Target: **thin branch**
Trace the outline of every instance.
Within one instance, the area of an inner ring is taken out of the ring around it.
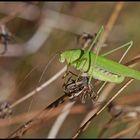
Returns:
[[[62,96],[56,100],[54,102],[50,104],[45,108],[41,111],[39,112],[32,118],[22,125],[16,130],[8,136],[8,138],[12,138],[24,136],[22,135],[26,133],[24,132],[27,132],[29,129],[30,127],[31,129],[32,125],[36,124],[38,122],[38,118],[41,116],[45,115],[46,118],[50,113],[51,112],[52,112],[54,108],[58,106],[59,104],[64,102],[65,99],[66,101],[66,95],[64,95]],[[47,114],[45,113],[47,110]]]
[[[109,18],[109,19],[105,27],[105,31],[102,38],[102,42],[104,43],[107,39],[110,33],[110,32],[112,29],[121,11],[124,5],[124,2],[118,2],[115,7],[114,10]]]
[[[36,112],[30,112],[26,113],[28,112],[18,115],[14,116],[11,118],[0,119],[0,127],[12,125],[23,122],[24,124],[24,122],[29,120],[29,119],[34,117],[38,112],[39,111],[34,111]],[[86,110],[90,108],[85,107],[87,106],[81,105],[76,105],[71,109],[70,113],[73,114],[80,114],[86,111],[88,111]],[[56,110],[54,111],[50,114],[49,113],[48,119],[51,119],[56,116],[60,113],[60,106],[54,109]],[[43,115],[39,118],[41,119],[45,119],[46,116],[43,116]],[[49,110],[44,110],[45,114],[44,112],[45,115],[48,111]]]
[[[66,71],[66,66],[64,67],[52,77],[47,81],[40,86],[36,88],[36,89],[26,95],[15,102],[9,107],[12,108],[18,105],[29,98],[38,93],[43,89],[53,82],[62,74]]]

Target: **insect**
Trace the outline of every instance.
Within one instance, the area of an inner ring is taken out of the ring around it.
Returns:
[[[121,83],[124,79],[126,77],[130,77],[135,79],[140,80],[140,72],[136,70],[129,68],[112,60],[110,60],[103,56],[98,56],[93,52],[90,51],[90,48],[89,50],[79,49],[72,49],[74,50],[69,50],[65,51],[60,54],[60,62],[62,63],[66,61],[68,66],[72,66],[78,70],[79,70],[82,72],[87,73],[89,77],[103,81],[105,81],[115,83]],[[131,40],[129,43],[129,46],[132,46],[133,42]],[[95,42],[95,39],[92,41]],[[96,64],[95,62],[96,60]]]

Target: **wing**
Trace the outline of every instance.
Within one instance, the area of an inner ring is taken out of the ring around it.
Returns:
[[[126,66],[118,63],[114,61],[108,59],[102,56],[99,56],[97,57],[96,66],[112,73],[120,75],[125,77],[129,77],[134,78],[138,80],[140,80],[140,72],[136,70],[129,68]],[[96,54],[92,52],[91,53],[91,61],[92,61],[94,62]]]

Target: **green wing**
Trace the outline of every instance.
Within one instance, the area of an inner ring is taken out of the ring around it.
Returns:
[[[112,73],[120,75],[126,77],[130,77],[135,79],[140,80],[140,72],[136,70],[129,68],[126,66],[118,63],[114,61],[108,59],[102,56],[98,56],[97,58],[96,65],[98,67],[106,70]],[[94,61],[95,59],[96,54],[92,52],[90,52],[91,54],[91,61]]]

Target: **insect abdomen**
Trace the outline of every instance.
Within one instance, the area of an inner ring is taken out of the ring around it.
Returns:
[[[88,72],[89,76],[93,76],[93,78],[103,81],[106,81],[116,83],[120,83],[124,80],[124,76],[118,75],[105,70],[98,67],[94,67],[93,69],[91,68]]]

